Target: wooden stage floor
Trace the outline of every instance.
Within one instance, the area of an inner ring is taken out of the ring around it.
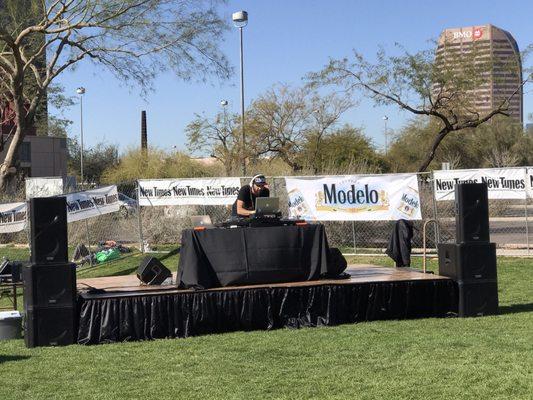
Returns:
[[[227,287],[210,289],[206,291],[219,291],[280,287],[305,287],[321,285],[351,285],[363,283],[442,280],[449,280],[450,278],[432,274],[425,274],[418,270],[407,268],[394,268],[365,264],[349,265],[345,272],[349,274],[350,278],[283,283]],[[194,291],[192,290],[178,290],[175,285],[176,273],[173,273],[172,284],[152,286],[141,285],[136,276],[132,275],[79,279],[77,281],[77,289],[79,294],[86,298],[120,297],[129,296],[147,295],[164,292],[177,292],[182,293]]]

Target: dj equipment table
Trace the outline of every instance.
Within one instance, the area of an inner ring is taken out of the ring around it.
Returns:
[[[342,274],[346,263],[338,262],[330,253],[323,224],[314,225],[220,228],[201,230],[183,230],[177,281],[180,288],[206,289],[223,286],[261,284],[316,280],[326,276],[332,277]]]

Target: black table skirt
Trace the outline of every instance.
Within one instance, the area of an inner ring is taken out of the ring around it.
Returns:
[[[323,276],[337,275],[343,270],[330,255],[324,225],[317,225],[212,229],[200,231],[190,230],[183,230],[177,280],[180,288],[188,288],[203,289],[230,286],[316,280]]]
[[[183,337],[243,330],[268,330],[286,327],[293,328],[336,325],[364,321],[446,316],[457,312],[457,291],[453,280],[431,280],[317,285],[301,287],[263,287],[231,290],[166,293],[86,300],[79,297],[78,344],[90,344]]]

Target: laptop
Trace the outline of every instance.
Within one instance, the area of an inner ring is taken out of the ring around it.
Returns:
[[[202,227],[209,228],[213,227],[213,224],[211,219],[209,215],[200,215],[196,216],[190,216],[193,227]]]
[[[275,214],[279,213],[279,198],[273,197],[260,197],[256,198],[255,209],[255,216],[275,215]]]

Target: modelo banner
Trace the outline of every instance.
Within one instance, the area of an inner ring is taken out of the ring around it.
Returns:
[[[185,205],[230,205],[235,202],[240,186],[240,178],[214,178],[210,179],[172,179],[150,180],[139,180],[139,202],[140,206],[162,206]]]
[[[434,184],[435,198],[437,201],[454,200],[455,187],[457,183],[487,183],[489,199],[525,199],[527,190],[532,187],[531,176],[527,176],[526,172],[526,168],[503,168],[501,169],[449,170],[444,170],[434,171]]]
[[[289,201],[289,216],[322,221],[363,221],[409,219],[421,219],[420,199],[416,174],[396,174],[392,175],[331,176],[322,178],[285,178]]]
[[[90,190],[68,194],[66,195],[67,207],[67,222],[72,222],[81,220],[118,211],[120,207],[119,203],[117,187],[113,185]]]
[[[27,220],[27,208],[25,202],[18,202],[14,203],[0,204],[0,233],[12,233],[21,231],[25,229]]]

